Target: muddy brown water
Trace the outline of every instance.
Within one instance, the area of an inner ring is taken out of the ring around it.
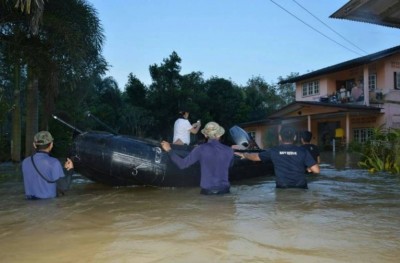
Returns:
[[[232,194],[223,196],[201,196],[198,188],[169,188],[135,187],[112,188],[95,183],[80,177],[75,178],[72,189],[66,196],[52,200],[30,201],[23,200],[23,187],[20,175],[0,182],[0,262],[221,262],[400,262],[400,176],[383,173],[370,175],[367,171],[357,169],[351,155],[330,153],[323,156],[321,175],[309,176],[309,190],[290,189],[286,190],[274,189],[274,177],[262,177],[232,184]]]

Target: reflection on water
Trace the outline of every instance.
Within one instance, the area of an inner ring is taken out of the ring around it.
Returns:
[[[348,156],[323,156],[322,174],[309,176],[309,190],[291,189],[275,189],[274,177],[266,177],[234,184],[230,196],[201,196],[198,188],[163,188],[141,187],[109,188],[83,179],[75,180],[72,191],[66,196],[53,200],[27,201],[23,200],[23,186],[21,180],[9,180],[0,184],[0,257],[3,262],[397,262],[400,255],[400,177],[387,174],[370,174],[353,166],[357,161]]]

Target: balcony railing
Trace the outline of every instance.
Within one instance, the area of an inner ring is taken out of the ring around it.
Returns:
[[[365,97],[362,93],[356,100],[354,96],[351,96],[350,92],[344,92],[340,93],[338,92],[331,95],[323,96],[322,95],[319,99],[320,102],[338,104],[364,104]],[[382,92],[378,91],[372,91],[370,92],[369,93],[369,102],[373,104],[379,104],[383,103],[383,96]]]

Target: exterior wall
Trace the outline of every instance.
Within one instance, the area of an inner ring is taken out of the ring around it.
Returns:
[[[255,137],[254,139],[259,147],[263,149],[265,146],[265,140],[267,129],[268,128],[264,125],[253,125],[251,126],[247,126],[243,129],[248,133],[253,132],[255,133]]]
[[[383,70],[378,72],[378,88],[382,90],[384,101],[382,113],[383,111],[384,115],[378,121],[377,126],[383,126],[387,128],[400,128],[400,90],[396,90],[394,84],[394,72],[400,72],[400,54],[397,54],[390,57],[385,60]]]
[[[398,102],[397,104],[393,103],[386,103],[385,106],[385,114],[380,120],[380,121],[379,125],[383,125],[388,128],[395,128],[399,129],[400,127],[400,105]]]
[[[335,137],[335,142],[339,142],[341,146],[346,145],[354,140],[354,129],[362,129],[356,133],[358,137],[362,134],[367,134],[363,130],[367,131],[371,128],[383,127],[390,128],[400,128],[400,90],[395,89],[395,80],[394,73],[397,72],[400,79],[400,51],[398,54],[377,60],[367,65],[359,66],[325,75],[318,76],[305,80],[296,83],[296,102],[328,102],[317,106],[304,104],[299,107],[293,107],[292,111],[285,109],[280,116],[282,120],[280,124],[272,124],[268,125],[262,124],[246,127],[245,131],[254,131],[256,135],[255,139],[258,145],[262,148],[266,148],[266,142],[271,143],[271,134],[276,134],[282,124],[290,124],[300,131],[310,129],[313,135],[312,142],[317,145],[323,150],[329,149],[331,143]],[[334,97],[339,98],[338,93],[341,87],[345,85],[346,93],[351,93],[351,89],[353,84],[358,81],[362,82],[364,97],[364,101],[359,101],[355,102],[347,97],[347,100],[330,100]],[[367,114],[362,110],[356,111],[350,107],[338,107],[342,110],[338,110],[337,105],[342,103],[371,106],[379,108],[381,113],[377,110],[372,114]],[[318,81],[319,93],[308,96],[303,96],[303,84],[308,82]],[[375,90],[369,90],[369,76],[376,73],[376,86]],[[344,137],[337,138],[335,132],[338,127],[344,130]],[[329,103],[337,104],[331,108]]]
[[[376,74],[376,90],[369,91],[367,86],[364,89],[364,93],[368,92],[367,96],[364,96],[366,101],[358,103],[374,106],[382,107],[382,111],[384,115],[377,118],[374,126],[379,127],[377,126],[383,125],[388,128],[393,127],[399,127],[400,106],[400,90],[396,90],[394,87],[394,72],[400,72],[400,54],[396,54],[365,66],[366,72],[366,77],[372,74]],[[319,101],[321,97],[331,96],[337,92],[341,85],[346,85],[348,90],[351,83],[361,79],[364,85],[368,85],[368,79],[364,78],[364,66],[360,66],[345,70],[303,81],[296,83],[296,101]],[[319,94],[303,97],[302,92],[303,83],[319,80]],[[377,93],[382,92],[383,100],[378,100]],[[289,116],[295,116],[297,113],[293,113]],[[303,112],[303,114],[310,114],[310,112]]]
[[[309,80],[300,82],[301,83],[296,83],[296,101],[319,101],[321,96],[326,96],[328,93],[328,87],[329,87],[328,83],[329,83],[327,78],[314,78]],[[313,81],[319,81],[319,94],[314,95],[310,96],[303,96],[302,89],[304,83],[310,82]]]

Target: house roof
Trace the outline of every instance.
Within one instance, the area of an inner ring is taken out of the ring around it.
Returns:
[[[400,28],[400,2],[397,0],[350,0],[350,1],[330,16],[332,18],[344,19],[375,24],[380,25],[391,27]]]
[[[240,124],[241,127],[247,127],[263,125],[271,125],[275,123],[275,122],[267,118],[268,119],[261,119],[253,121],[252,121],[241,123]]]
[[[358,58],[350,60],[318,70],[302,75],[284,80],[278,83],[279,84],[293,83],[307,79],[314,78],[323,75],[333,73],[352,68],[373,62],[380,59],[387,57],[400,52],[400,46],[396,46],[391,48]]]
[[[360,114],[361,113],[367,115],[373,113],[380,113],[381,108],[372,106],[361,105],[355,104],[341,104],[321,102],[307,101],[296,101],[282,108],[269,116],[268,119],[278,119],[296,112],[299,117],[302,116],[301,110],[312,107],[316,109],[321,108],[325,109],[330,108],[325,114],[331,115],[335,113],[343,113],[347,112]]]

